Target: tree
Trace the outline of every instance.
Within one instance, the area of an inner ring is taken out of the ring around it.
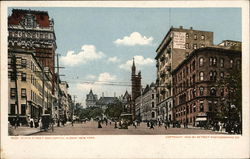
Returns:
[[[237,69],[231,69],[228,74],[224,79],[219,81],[219,85],[222,89],[224,87],[227,93],[225,94],[225,98],[222,98],[222,104],[221,113],[218,115],[222,118],[226,118],[228,122],[234,123],[236,122],[241,124],[242,118],[242,82],[241,71],[240,71]]]
[[[119,118],[122,112],[122,103],[120,102],[115,102],[117,103],[108,104],[108,107],[105,111],[105,115],[109,117],[110,118]]]

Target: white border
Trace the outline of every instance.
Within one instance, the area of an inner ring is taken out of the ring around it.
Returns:
[[[74,2],[70,1],[65,2],[55,1],[38,1],[34,2],[28,1],[3,1],[1,5],[1,86],[1,149],[2,157],[7,158],[246,158],[250,157],[249,150],[250,149],[249,142],[249,83],[249,1],[161,1],[87,1]],[[181,7],[185,8],[190,7],[238,7],[242,8],[242,30],[243,54],[242,58],[243,72],[243,135],[238,139],[166,139],[166,135],[137,135],[130,136],[122,135],[108,135],[94,136],[96,140],[14,140],[9,137],[7,133],[7,128],[8,108],[6,103],[8,103],[8,93],[7,64],[7,8],[10,7],[139,7],[150,8],[154,7],[158,8],[167,7]]]

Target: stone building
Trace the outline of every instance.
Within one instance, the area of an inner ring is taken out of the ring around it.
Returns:
[[[95,107],[96,105],[96,101],[97,103],[98,99],[97,95],[93,93],[92,88],[89,93],[89,94],[86,95],[86,100],[85,100],[87,108],[88,107]]]
[[[157,76],[156,82],[157,88],[157,96],[158,118],[160,120],[173,120],[172,110],[173,106],[172,99],[172,78],[171,71],[175,69],[183,60],[187,58],[191,51],[196,49],[213,45],[213,32],[195,30],[191,27],[190,29],[185,29],[181,26],[180,28],[175,28],[171,27],[159,46],[156,51],[157,53],[156,58]]]
[[[150,83],[152,84],[146,86],[142,93],[142,97],[141,112],[141,117],[142,121],[157,120],[157,115],[156,98],[156,88],[154,83]]]
[[[57,48],[56,42],[56,38],[54,28],[54,21],[49,17],[48,12],[44,11],[27,10],[17,9],[13,9],[11,14],[8,18],[8,47],[12,49],[22,49],[29,50],[33,52],[36,59],[40,62],[43,67],[48,67],[52,73],[53,78],[52,85],[53,89],[55,85],[55,57],[55,52]],[[54,88],[53,91],[54,94]]]
[[[133,60],[133,64],[131,70],[132,71],[131,75],[132,91],[132,103],[131,107],[132,106],[130,114],[131,112],[132,116],[132,120],[136,119],[135,118],[135,99],[139,96],[141,95],[141,72],[139,71],[137,75],[136,72],[136,68],[134,60],[134,57]]]
[[[123,96],[122,96],[120,100],[122,103],[123,109],[123,113],[130,113],[131,111],[131,96],[128,92],[127,89],[126,91]]]
[[[108,107],[109,104],[115,104],[119,102],[119,99],[116,97],[105,97],[104,96],[100,97],[100,98],[96,103],[96,107],[97,107],[101,108],[105,113],[105,111]]]
[[[221,103],[225,96],[228,90],[223,87],[219,86],[219,81],[223,80],[228,74],[229,76],[229,71],[235,68],[241,71],[241,51],[239,50],[232,49],[232,47],[223,44],[219,44],[219,46],[207,47],[202,48],[195,50],[177,67],[172,71],[173,81],[174,116],[174,120],[178,121],[183,124],[187,123],[190,125],[196,125],[200,122],[206,122],[210,123],[215,120],[215,114],[221,111]]]
[[[60,81],[59,85],[60,89],[60,105],[59,110],[60,118],[63,119],[67,120],[71,117],[69,115],[70,109],[70,104],[68,98],[68,90],[69,86],[67,82],[65,81]]]
[[[17,117],[20,123],[27,124],[28,119],[29,117],[34,118],[40,118],[43,114],[47,113],[51,114],[52,108],[52,98],[53,100],[51,77],[52,79],[52,72],[48,71],[48,69],[42,67],[38,61],[35,57],[33,52],[29,52],[25,50],[19,50],[15,49],[13,50],[8,50],[8,62],[9,68],[8,66],[9,79],[8,83],[9,87],[9,105],[8,109],[9,119],[10,123],[13,124],[13,119]],[[15,67],[14,62],[16,65]]]

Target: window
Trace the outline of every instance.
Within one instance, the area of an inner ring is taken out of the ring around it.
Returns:
[[[21,79],[22,81],[26,81],[26,73],[22,73],[21,75]]]
[[[13,115],[14,115],[16,111],[15,110],[15,104],[11,104],[10,107],[10,114]]]
[[[212,102],[211,101],[207,101],[209,102],[208,106],[209,104],[209,110],[211,113],[212,109]]]
[[[194,40],[197,40],[197,34],[194,34]]]
[[[204,40],[205,38],[205,36],[203,35],[201,35],[201,40]]]
[[[21,104],[21,115],[25,115],[26,113],[26,104]]]
[[[213,66],[217,66],[217,58],[215,56],[213,59]]]
[[[210,95],[214,96],[215,94],[216,96],[216,90],[213,86],[210,90]]]
[[[154,94],[152,94],[152,99],[154,99]]]
[[[231,58],[230,63],[230,68],[234,68],[233,67],[234,62]]]
[[[27,62],[27,60],[25,59],[21,59],[21,66],[24,68],[26,68]]]
[[[200,45],[201,49],[202,48],[206,46],[203,44]]]
[[[224,59],[222,57],[220,60],[220,67],[223,68],[224,66]]]
[[[196,89],[193,89],[193,97],[197,96],[196,95]]]
[[[204,112],[204,106],[203,101],[200,101],[200,112]]]
[[[217,72],[215,70],[213,73],[213,80],[216,81],[217,77]]]
[[[212,66],[213,62],[213,58],[211,56],[209,59],[209,66]]]
[[[13,72],[10,72],[10,78],[12,81],[15,80],[15,77]]]
[[[189,34],[187,32],[186,34],[186,38],[189,38]]]
[[[152,102],[152,108],[154,108],[154,102]]]
[[[224,76],[224,72],[221,72],[220,75],[220,76],[223,80]]]
[[[155,118],[155,112],[152,112],[152,118]]]
[[[16,89],[15,88],[11,88],[11,90],[10,94],[11,98],[15,98],[16,94]]]
[[[193,49],[197,49],[197,44],[193,44]]]
[[[196,105],[194,105],[193,108],[193,112],[196,112]]]
[[[199,89],[200,89],[200,96],[203,96],[204,94],[204,87],[201,86]]]
[[[201,68],[204,64],[204,58],[202,56],[199,60],[199,65]]]
[[[204,80],[204,72],[200,72],[199,77],[201,82],[202,81]]]
[[[27,89],[23,88],[21,90],[21,97],[24,98],[26,97],[26,90]]]
[[[185,45],[186,49],[189,49],[189,43],[185,43],[187,44]]]

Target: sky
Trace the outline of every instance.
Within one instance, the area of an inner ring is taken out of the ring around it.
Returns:
[[[125,93],[125,91],[131,92],[131,72],[132,60],[134,57],[137,70],[141,70],[143,88],[147,84],[155,81],[156,77],[156,69],[155,62],[156,50],[159,45],[171,26],[188,28],[193,27],[194,30],[214,31],[214,44],[218,44],[223,40],[231,40],[242,41],[241,12],[241,8],[145,8],[85,8],[87,7],[71,8],[53,7],[49,8],[43,7],[38,8],[36,7],[28,9],[37,10],[48,11],[50,18],[54,19],[57,48],[56,53],[60,53],[60,66],[66,67],[59,72],[65,74],[61,78],[69,83],[69,94],[77,96],[76,101],[82,103],[84,107],[86,95],[92,89],[94,93],[99,96],[119,96]],[[8,8],[8,13],[10,16],[12,8]],[[23,10],[29,8],[19,8]]]

